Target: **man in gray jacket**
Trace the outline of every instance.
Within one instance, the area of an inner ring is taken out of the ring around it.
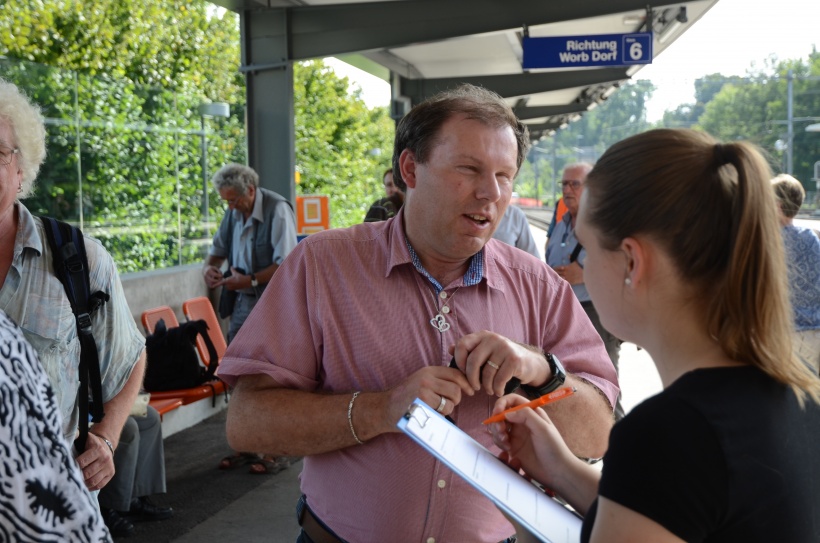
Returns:
[[[211,289],[220,286],[237,294],[228,334],[228,343],[233,339],[279,266],[297,244],[295,216],[290,202],[275,192],[259,187],[259,175],[251,168],[243,165],[232,163],[221,168],[212,178],[212,183],[222,199],[228,204],[228,208],[216,233],[203,270],[204,280]],[[223,276],[220,268],[227,259],[230,273]]]

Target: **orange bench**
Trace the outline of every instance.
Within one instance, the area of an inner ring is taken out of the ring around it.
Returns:
[[[211,397],[215,400],[216,396],[225,392],[226,388],[224,383],[217,378],[200,386],[189,388],[164,391],[151,392],[151,400],[166,400],[177,399],[182,401],[182,405],[187,405],[202,399]],[[141,317],[142,322],[147,334],[152,334],[159,320],[163,320],[168,328],[180,326],[176,316],[171,308],[166,305],[144,311]],[[207,347],[199,351],[201,360],[207,360]],[[209,328],[209,335],[214,336]],[[199,348],[200,337],[196,346]],[[226,343],[222,338],[222,344]],[[219,346],[217,350],[219,355]]]
[[[152,398],[149,402],[149,405],[159,412],[161,419],[162,419],[164,415],[183,405],[183,400],[180,398],[156,399]]]

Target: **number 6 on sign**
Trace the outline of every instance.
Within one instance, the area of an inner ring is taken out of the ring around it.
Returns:
[[[652,49],[653,43],[652,33],[633,33],[635,34],[624,35],[622,45],[623,43],[622,64],[651,64],[653,57]]]

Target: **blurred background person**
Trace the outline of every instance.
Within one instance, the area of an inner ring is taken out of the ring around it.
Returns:
[[[394,184],[392,168],[386,170],[383,176],[383,184],[386,196],[374,202],[369,209],[365,217],[364,222],[377,222],[389,219],[396,215],[404,204],[405,194],[403,190],[399,188]]]
[[[541,256],[538,250],[525,214],[519,207],[511,204],[507,208],[504,215],[492,237],[507,244],[518,248],[533,255],[541,261]]]
[[[567,208],[548,239],[545,251],[546,262],[563,278],[569,282],[578,300],[604,343],[608,355],[617,372],[618,369],[621,340],[606,329],[603,325],[594,304],[584,283],[584,272],[586,265],[586,251],[575,235],[575,227],[578,215],[580,200],[587,176],[594,167],[588,163],[577,163],[566,166],[561,181],[563,194],[562,201]],[[614,411],[615,420],[619,420],[625,415],[619,395]]]
[[[795,354],[816,372],[820,372],[820,239],[814,230],[795,225],[793,220],[804,202],[805,191],[801,183],[791,175],[781,174],[772,179],[772,183],[777,200],[788,269],[788,276],[795,331],[794,346]]]

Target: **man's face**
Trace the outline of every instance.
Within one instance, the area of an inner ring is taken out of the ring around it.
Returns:
[[[383,183],[385,191],[386,197],[390,197],[398,191],[398,189],[395,185],[393,179],[393,173],[387,173],[383,179]]]
[[[17,196],[19,187],[22,180],[22,172],[20,168],[19,155],[14,152],[16,145],[16,141],[11,128],[7,121],[0,119],[0,211],[3,211],[13,204]]]
[[[245,195],[241,195],[235,188],[231,187],[224,188],[219,191],[220,196],[228,205],[229,209],[239,211],[245,218],[249,217],[253,209],[255,192],[256,188],[252,185],[248,187]]]
[[[405,228],[411,243],[427,269],[430,265],[459,263],[477,253],[491,237],[504,214],[510,200],[514,178],[517,171],[517,142],[511,127],[491,127],[458,114],[441,125],[425,164],[418,163],[412,152],[406,149],[400,157],[401,173],[408,186],[405,208]]]
[[[564,171],[562,179],[562,189],[563,199],[568,211],[573,218],[577,218],[580,200],[587,174],[586,168],[582,167],[573,167],[571,166]]]

